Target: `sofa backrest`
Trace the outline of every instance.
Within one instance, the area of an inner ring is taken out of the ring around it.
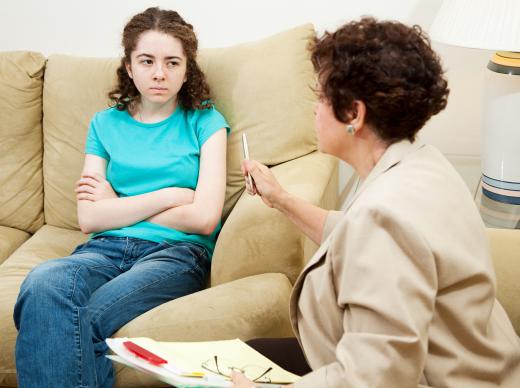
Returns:
[[[317,141],[314,126],[313,105],[316,99],[312,89],[315,82],[308,46],[315,33],[313,24],[306,24],[253,43],[248,43],[226,48],[210,49],[202,50],[199,56],[199,62],[208,79],[217,106],[227,119],[233,129],[228,141],[228,166],[226,200],[223,217],[226,217],[244,189],[244,181],[240,168],[242,157],[241,137],[244,131],[247,135],[250,157],[269,166],[276,165],[309,153],[316,150]]]
[[[42,90],[45,59],[41,54],[30,52],[2,52],[0,56],[0,202],[0,225],[14,228],[33,233],[44,224],[42,176],[41,168],[42,162],[41,132],[42,106]]]
[[[45,199],[44,204],[46,224],[72,229],[78,229],[74,183],[79,179],[84,159],[84,146],[90,120],[95,112],[105,109],[110,105],[106,94],[114,84],[116,79],[115,74],[119,59],[107,59],[76,57],[61,55],[51,55],[48,60],[45,72],[43,95],[43,140],[44,150],[43,167]]]
[[[202,49],[199,55],[199,63],[208,80],[216,106],[225,116],[232,128],[228,141],[227,187],[224,217],[228,214],[244,189],[244,181],[240,171],[240,165],[242,157],[241,134],[245,131],[248,136],[251,157],[269,165],[277,164],[314,151],[316,146],[312,105],[315,99],[312,89],[314,77],[307,47],[314,34],[314,28],[310,23],[278,34],[260,41],[222,49]],[[96,59],[54,55],[49,57],[45,74],[43,97],[43,107],[45,214],[46,223],[57,227],[78,228],[77,221],[74,182],[78,179],[83,161],[84,143],[90,119],[94,113],[107,107],[109,103],[106,94],[114,84],[118,59]]]

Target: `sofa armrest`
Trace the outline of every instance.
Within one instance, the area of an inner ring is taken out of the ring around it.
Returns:
[[[149,337],[159,341],[207,341],[239,338],[243,340],[264,337],[286,337],[293,336],[289,318],[289,298],[292,286],[287,277],[282,274],[269,273],[248,277],[197,292],[163,304],[145,313],[122,327],[114,336],[119,337]],[[137,386],[156,387],[165,385],[151,377],[130,368],[116,365],[116,387],[128,387]]]
[[[497,298],[504,308],[509,316],[518,335],[520,335],[520,305],[517,300],[520,296],[520,230],[516,229],[499,229],[487,228],[490,241],[491,253],[495,269],[497,281]]]
[[[284,273],[293,283],[306,261],[318,247],[307,238],[280,212],[266,206],[258,196],[251,196],[244,191],[224,224],[217,241],[212,263],[211,284],[216,285],[244,277],[262,273]],[[304,199],[313,204],[326,208],[334,208],[337,198],[338,164],[336,159],[318,152],[315,152],[273,167],[272,172],[287,191]]]

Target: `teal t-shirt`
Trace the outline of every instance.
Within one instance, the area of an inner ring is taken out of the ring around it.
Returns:
[[[150,192],[169,187],[178,187],[196,189],[199,172],[200,150],[205,141],[221,128],[225,128],[229,135],[230,128],[223,116],[215,108],[200,110],[185,110],[179,105],[173,114],[163,121],[151,124],[139,122],[132,118],[128,112],[112,108],[96,113],[91,122],[86,143],[86,153],[99,156],[107,160],[107,179],[119,197],[133,196]],[[142,221],[133,225],[93,234],[93,236],[101,235],[138,238],[158,242],[171,242],[187,241],[204,246],[211,257],[221,225],[220,222],[210,236],[187,233],[153,223]]]

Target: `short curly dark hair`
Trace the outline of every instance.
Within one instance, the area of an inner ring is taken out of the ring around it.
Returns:
[[[366,121],[381,139],[389,143],[393,143],[405,139],[414,140],[417,133],[430,118],[446,107],[449,90],[438,55],[432,50],[429,39],[419,26],[409,27],[399,22],[379,21],[371,17],[365,17],[358,21],[354,21],[346,24],[333,33],[326,32],[321,38],[316,38],[311,49],[311,58],[321,86],[320,93],[332,106],[336,118],[345,124],[352,120],[352,108],[354,100],[362,100],[367,108]]]
[[[134,15],[124,28],[122,42],[124,53],[117,71],[118,85],[107,94],[118,110],[126,110],[139,100],[140,94],[133,81],[128,74],[125,65],[130,63],[131,53],[135,50],[139,38],[145,31],[154,30],[168,34],[180,40],[187,59],[186,80],[178,94],[178,99],[181,106],[186,109],[203,109],[211,107],[210,94],[210,89],[203,74],[196,61],[198,46],[198,41],[193,30],[193,26],[185,21],[175,10],[163,10],[153,6],[138,14]]]

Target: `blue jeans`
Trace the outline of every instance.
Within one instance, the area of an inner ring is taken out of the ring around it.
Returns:
[[[205,288],[210,265],[207,253],[203,247],[186,242],[172,244],[147,241],[133,238],[100,236],[77,247],[70,256],[45,262],[34,268],[28,275],[21,286],[14,312],[15,325],[18,331],[15,354],[19,388],[34,388],[113,387],[114,375],[111,361],[104,356],[108,349],[104,340],[132,319],[161,304]]]

